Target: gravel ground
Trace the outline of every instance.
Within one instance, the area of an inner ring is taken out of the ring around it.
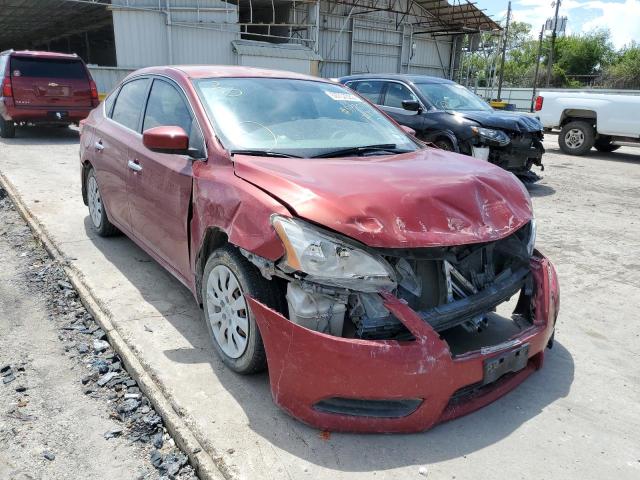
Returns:
[[[188,480],[197,478],[185,455],[177,449],[158,416],[110,347],[105,335],[82,305],[60,266],[55,263],[38,243],[3,191],[0,187],[0,263],[4,268],[0,269],[0,480],[52,479],[148,479],[165,478]]]

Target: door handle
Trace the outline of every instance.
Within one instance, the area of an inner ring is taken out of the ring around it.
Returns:
[[[128,163],[128,168],[136,172],[140,172],[142,170],[142,166],[136,161],[138,160],[129,160]]]
[[[102,140],[99,140],[95,142],[94,146],[96,150],[96,151],[100,151],[104,150],[104,145],[102,144]]]

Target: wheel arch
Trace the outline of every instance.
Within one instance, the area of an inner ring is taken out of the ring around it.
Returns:
[[[85,159],[81,165],[81,188],[83,203],[88,207],[87,188],[87,179],[88,173],[93,166],[90,161]]]
[[[198,303],[202,306],[202,293],[201,295],[202,280],[206,263],[212,252],[229,243],[229,237],[225,231],[218,227],[211,226],[206,229],[199,249],[195,259],[195,292]]]
[[[432,132],[424,132],[420,135],[423,140],[427,142],[435,143],[437,141],[442,139],[450,141],[453,147],[453,151],[460,154],[460,145],[458,139],[455,134],[451,131],[447,130],[439,130]]]
[[[564,109],[561,115],[560,124],[561,127],[568,123],[572,121],[585,121],[591,123],[595,127],[597,124],[597,112],[593,110],[587,109]]]

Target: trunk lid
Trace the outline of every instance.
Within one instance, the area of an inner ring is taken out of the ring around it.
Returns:
[[[518,229],[532,218],[530,198],[522,185],[510,172],[474,158],[429,148],[419,151],[400,155],[328,159],[270,158],[237,155],[233,156],[236,175],[270,193],[301,217],[360,241],[372,247],[393,248],[411,248],[466,244],[493,241],[506,236]]]
[[[10,73],[14,99],[16,107],[61,109],[79,107],[91,107],[92,103],[90,81],[87,70],[80,59],[68,59],[12,56],[10,63]]]

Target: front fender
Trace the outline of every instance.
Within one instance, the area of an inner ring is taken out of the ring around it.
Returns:
[[[433,131],[426,131],[421,134],[422,139],[427,142],[435,142],[439,138],[445,137],[450,140],[456,153],[460,153],[460,143],[456,135],[450,130],[437,130]]]
[[[197,273],[196,262],[208,230],[214,228],[225,234],[229,243],[260,256],[274,261],[284,255],[284,247],[271,226],[270,219],[272,214],[290,215],[287,209],[279,202],[263,190],[236,176],[232,164],[225,165],[196,162],[193,166],[194,185],[193,190],[193,215],[191,221],[191,254],[192,272]]]

